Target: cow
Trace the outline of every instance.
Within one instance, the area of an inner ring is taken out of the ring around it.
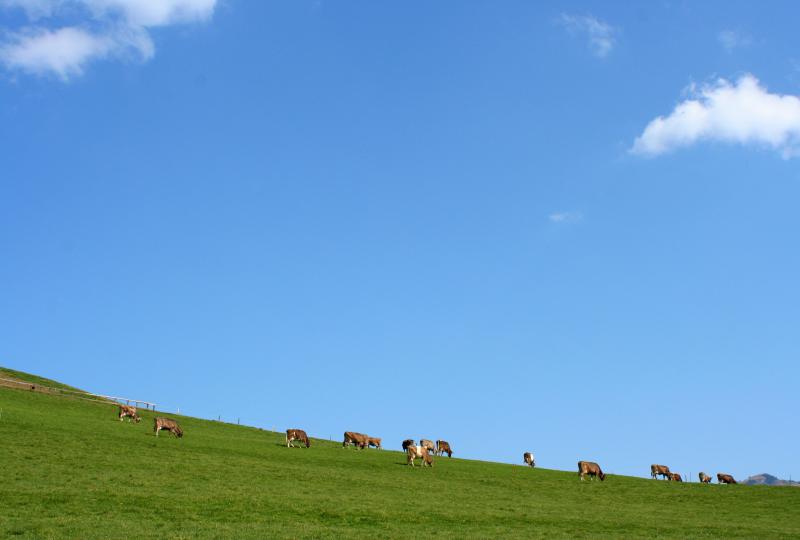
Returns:
[[[704,472],[700,472],[699,475],[699,479],[701,483],[709,484],[711,482],[712,478],[708,475],[707,476]]]
[[[581,481],[584,480],[586,475],[590,475],[590,480],[594,480],[595,477],[599,477],[602,482],[606,476],[603,472],[598,464],[594,462],[582,461],[578,461],[578,470]]]
[[[717,476],[718,482],[721,484],[737,484],[737,481],[731,475],[727,474],[718,473]]]
[[[657,476],[660,475],[665,479],[669,479],[671,473],[668,466],[663,465],[651,464],[651,476],[653,479],[657,479]]]
[[[670,473],[669,479],[671,480],[669,481],[679,482],[683,482],[681,475],[678,473]]]
[[[377,448],[378,449],[382,449],[382,439],[380,438],[372,437],[368,437],[368,446]]]
[[[525,452],[523,455],[523,462],[533,468],[534,466],[535,468],[535,459],[533,454],[529,452]]]
[[[300,429],[286,429],[286,443],[287,447],[295,447],[293,441],[297,440],[306,445],[306,449],[310,447],[310,441],[305,431]]]
[[[405,451],[406,451],[409,446],[413,446],[414,444],[414,440],[412,439],[407,439],[402,442],[402,450]]]
[[[421,458],[423,467],[427,466],[432,467],[433,465],[433,461],[427,447],[411,445],[407,447],[407,464],[413,467],[415,458]]]
[[[347,447],[354,443],[358,448],[363,449],[367,447],[369,442],[369,438],[367,435],[355,432],[345,432],[344,435],[343,447]]]
[[[429,452],[431,452],[435,453],[435,446],[432,440],[422,439],[420,441],[420,446],[427,448]]]
[[[452,450],[450,444],[446,441],[440,440],[436,440],[436,448],[435,455],[441,456],[445,453],[447,453],[448,457],[452,457]]]
[[[176,421],[169,418],[159,417],[154,418],[154,431],[157,438],[161,430],[166,430],[174,434],[176,437],[181,438],[183,435],[183,431]]]
[[[129,422],[133,419],[138,424],[141,420],[140,416],[138,415],[136,407],[125,405],[119,405],[118,417],[120,421],[123,421],[126,416]]]

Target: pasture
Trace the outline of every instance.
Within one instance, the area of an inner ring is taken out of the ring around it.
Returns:
[[[398,451],[342,449],[341,443],[313,439],[311,448],[286,449],[284,434],[174,415],[186,433],[181,441],[165,433],[157,439],[152,434],[154,413],[142,411],[142,424],[117,421],[115,405],[0,387],[0,502],[0,538],[158,538],[381,537],[443,535],[447,537],[741,537],[800,537],[800,488],[679,484],[610,475],[605,482],[580,482],[576,473],[460,459],[435,458],[434,468],[407,467],[405,455]],[[399,448],[401,441],[383,441],[386,448]]]

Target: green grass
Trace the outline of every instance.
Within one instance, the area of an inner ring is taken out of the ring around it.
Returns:
[[[75,391],[81,391],[73,387],[53,380],[8,368],[0,367],[0,378],[8,378],[30,383],[59,389]]]
[[[433,469],[407,468],[404,455],[394,451],[342,449],[340,443],[313,440],[311,449],[288,449],[283,446],[283,435],[251,428],[171,415],[182,423],[186,437],[152,436],[152,412],[143,414],[142,424],[119,423],[112,405],[0,387],[0,538],[156,538],[383,537],[434,535],[450,537],[742,537],[800,537],[800,488],[677,484],[610,475],[605,482],[580,483],[576,473],[457,459],[437,458]]]

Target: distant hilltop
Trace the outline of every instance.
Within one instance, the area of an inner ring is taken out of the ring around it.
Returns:
[[[742,484],[751,485],[787,486],[800,487],[800,482],[780,479],[770,474],[762,473],[763,474],[754,475],[741,482]]]

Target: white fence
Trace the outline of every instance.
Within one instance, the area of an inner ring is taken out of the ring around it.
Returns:
[[[142,406],[149,410],[156,410],[156,404],[151,402],[135,399],[97,394],[82,391],[59,388],[52,387],[35,383],[27,382],[14,379],[0,378],[0,384],[7,385],[15,385],[35,391],[44,391],[54,393],[59,393],[73,395],[84,399],[97,398],[122,404],[130,405],[134,405],[138,408]]]

